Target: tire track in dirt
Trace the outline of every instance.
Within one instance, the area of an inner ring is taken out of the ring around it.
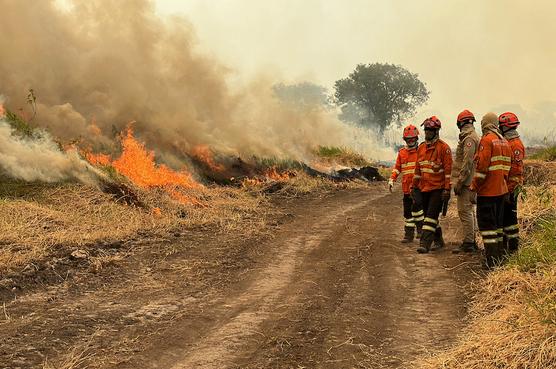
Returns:
[[[223,368],[232,363],[239,348],[243,345],[248,336],[257,335],[257,330],[261,323],[272,316],[275,305],[291,281],[293,275],[307,255],[321,244],[323,240],[331,236],[335,229],[334,225],[342,222],[342,218],[348,214],[368,204],[373,198],[370,193],[366,199],[357,199],[356,203],[347,205],[343,204],[327,214],[321,214],[320,219],[311,225],[311,229],[304,229],[303,233],[278,241],[273,241],[273,247],[281,248],[279,254],[275,257],[275,261],[259,272],[252,285],[240,296],[225,304],[232,309],[247,308],[228,322],[214,330],[199,343],[192,350],[187,356],[172,367],[174,369],[197,368]]]
[[[326,237],[305,258],[298,274],[292,279],[286,296],[282,296],[282,304],[276,306],[272,318],[262,323],[258,339],[245,343],[238,352],[236,361],[219,367],[255,368],[410,368],[413,360],[424,354],[449,344],[462,326],[466,311],[464,293],[470,272],[451,271],[443,266],[460,264],[461,258],[445,250],[427,255],[420,255],[415,252],[417,245],[403,246],[399,242],[403,225],[400,215],[402,210],[396,194],[374,199],[364,207],[352,210],[348,224],[335,230],[333,237]]]

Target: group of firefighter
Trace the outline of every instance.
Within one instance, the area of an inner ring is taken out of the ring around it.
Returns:
[[[405,223],[405,234],[402,243],[411,243],[415,237],[419,239],[418,253],[427,253],[445,246],[439,221],[441,211],[445,216],[452,189],[457,198],[457,209],[463,230],[463,241],[453,253],[475,253],[478,249],[475,236],[477,227],[483,239],[486,267],[491,268],[499,264],[519,248],[519,233],[517,213],[517,199],[523,183],[523,164],[525,150],[516,129],[520,123],[515,113],[507,112],[498,116],[494,113],[487,113],[481,120],[482,138],[478,136],[474,128],[475,118],[471,111],[465,110],[457,116],[457,126],[460,131],[458,144],[454,162],[449,145],[440,139],[441,121],[435,116],[428,118],[422,123],[425,135],[425,142],[418,144],[419,130],[413,125],[409,125],[402,130],[406,146],[400,149],[389,182],[390,191],[398,177],[402,175],[403,204]]]

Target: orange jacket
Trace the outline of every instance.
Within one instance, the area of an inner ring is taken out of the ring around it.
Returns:
[[[476,169],[470,190],[477,192],[477,196],[482,196],[491,197],[505,195],[508,191],[507,180],[511,162],[511,150],[507,140],[500,135],[493,132],[489,132],[483,136],[479,144],[479,148],[475,157]]]
[[[519,137],[509,138],[508,141],[512,152],[511,159],[511,163],[508,180],[508,191],[513,192],[517,185],[522,185],[524,180],[524,167],[523,160],[525,157],[525,149],[523,143]]]
[[[415,174],[413,180],[413,185],[417,187],[423,192],[429,192],[438,189],[445,189],[450,190],[451,186],[452,156],[450,148],[444,141],[439,139],[430,145],[425,142],[419,145],[417,152],[417,158],[415,170]]]
[[[412,148],[403,147],[399,151],[395,165],[392,171],[391,179],[395,182],[401,172],[402,176],[402,189],[404,194],[408,194],[411,192],[412,184],[416,162],[417,154],[417,148]]]

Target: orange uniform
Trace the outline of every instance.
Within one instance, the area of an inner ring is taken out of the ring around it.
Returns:
[[[477,193],[478,196],[491,197],[505,195],[508,191],[507,181],[511,163],[511,150],[507,140],[500,135],[493,132],[489,132],[482,137],[479,144],[479,148],[475,157],[476,169],[472,183],[471,190]]]
[[[450,147],[443,141],[439,139],[430,145],[425,142],[421,143],[417,150],[417,157],[415,169],[415,174],[413,178],[413,185],[417,187],[423,192],[427,192],[439,189],[443,189],[450,190],[451,186],[452,156]]]
[[[413,178],[416,164],[417,152],[417,148],[413,148],[403,147],[399,151],[395,165],[392,171],[391,179],[395,182],[400,174],[402,175],[402,190],[404,194],[410,194],[412,186]]]
[[[513,192],[516,187],[523,184],[524,178],[524,167],[523,160],[525,157],[525,149],[523,143],[519,137],[517,137],[508,139],[512,154],[511,155],[511,163],[508,180],[508,191]]]

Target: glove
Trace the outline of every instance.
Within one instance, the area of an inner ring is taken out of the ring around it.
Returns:
[[[475,192],[471,192],[470,199],[471,204],[475,205],[476,203],[477,205],[477,193]]]
[[[454,187],[454,194],[457,196],[459,196],[463,188],[463,183],[459,181],[458,181]]]
[[[448,189],[444,189],[446,190],[443,190],[442,195],[442,199],[444,202],[448,202],[450,198],[450,193],[452,192]]]
[[[393,189],[394,182],[392,178],[391,177],[388,181],[389,191],[392,192],[392,187]]]

